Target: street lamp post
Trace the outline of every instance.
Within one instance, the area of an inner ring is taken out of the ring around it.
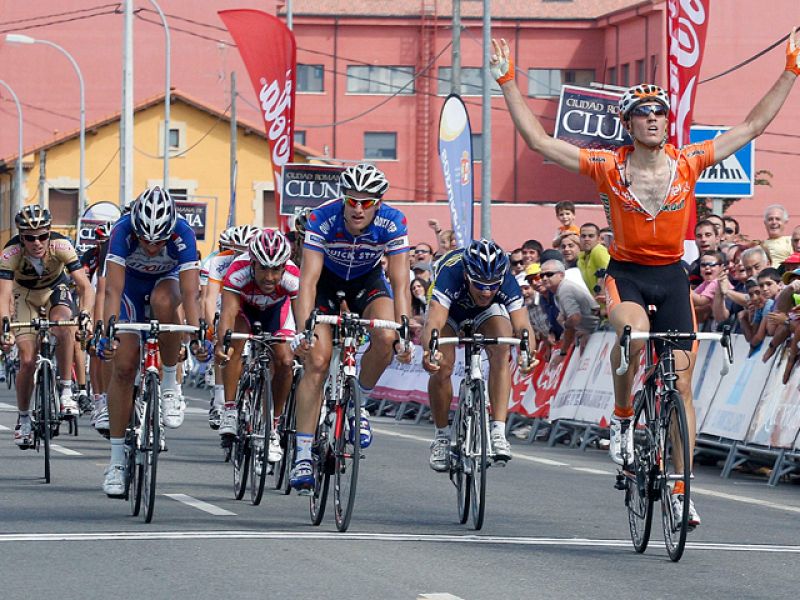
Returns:
[[[165,16],[156,0],[149,0],[158,13],[161,19],[165,34],[165,98],[164,121],[163,160],[163,188],[169,190],[169,153],[170,145],[169,141],[170,131],[170,106],[171,84],[171,70],[170,66],[171,58],[171,44],[169,27]]]
[[[80,69],[77,63],[71,54],[61,46],[53,42],[47,40],[35,39],[29,36],[21,34],[7,34],[5,38],[6,42],[13,44],[43,44],[54,48],[58,50],[68,58],[78,77],[80,90],[80,122],[79,145],[80,149],[79,184],[78,201],[79,199],[78,224],[86,207],[85,194],[85,106],[84,83],[83,77]],[[81,234],[79,228],[77,234]]]
[[[23,173],[23,122],[21,106],[17,96],[11,87],[4,81],[0,79],[0,84],[11,94],[16,106],[18,114],[18,155],[15,172],[16,184],[13,215],[15,215],[21,210],[23,201],[22,193]],[[13,229],[13,218],[10,227]]]

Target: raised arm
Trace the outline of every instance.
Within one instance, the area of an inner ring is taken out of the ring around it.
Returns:
[[[778,113],[789,94],[800,71],[798,61],[800,50],[797,45],[796,34],[794,28],[789,35],[786,50],[786,68],[772,87],[750,112],[744,121],[714,139],[714,159],[717,164],[744,146],[752,140],[762,134]]]
[[[506,103],[516,128],[530,149],[539,153],[547,159],[573,172],[579,172],[580,158],[579,148],[562,140],[558,140],[547,134],[536,116],[532,113],[514,80],[514,66],[509,47],[505,39],[501,39],[499,44],[494,38],[492,42],[493,49],[490,61],[490,67],[493,75],[502,89]]]

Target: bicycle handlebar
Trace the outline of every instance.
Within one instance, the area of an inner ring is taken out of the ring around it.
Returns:
[[[480,334],[474,334],[470,336],[440,337],[440,333],[438,329],[431,330],[431,336],[429,344],[429,362],[434,365],[439,364],[435,359],[435,355],[441,345],[460,345],[466,343],[471,343],[479,347],[490,345],[506,344],[513,346],[518,346],[525,365],[528,366],[530,361],[529,332],[526,330],[522,330],[520,338],[510,337],[487,337]]]
[[[244,333],[234,332],[230,329],[228,329],[223,338],[223,352],[227,355],[230,348],[230,342],[233,340],[246,340],[266,345],[274,343],[286,343],[290,341],[290,339],[284,336],[279,336],[268,333]]]
[[[205,339],[207,333],[204,325],[198,326],[175,324],[161,324],[156,320],[152,320],[147,323],[117,323],[115,314],[108,321],[107,332],[107,337],[114,340],[116,333],[124,331],[133,332],[149,332],[154,335],[161,333],[190,333],[195,334],[196,340],[200,341]]]

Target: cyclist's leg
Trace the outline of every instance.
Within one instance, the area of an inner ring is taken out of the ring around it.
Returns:
[[[75,352],[74,343],[74,329],[69,327],[53,327],[52,332],[57,341],[55,352],[57,360],[61,408],[64,413],[70,413],[77,412],[77,404],[72,397],[72,370]],[[49,320],[70,320],[75,315],[75,306],[70,293],[66,285],[57,285],[50,297],[50,303]]]
[[[397,334],[394,330],[386,329],[372,329],[370,333],[370,342],[369,347],[362,357],[359,379],[359,383],[366,392],[373,388],[384,371],[392,361],[394,354],[393,344],[397,339]],[[371,319],[394,320],[394,301],[389,297],[379,297],[374,299],[367,305],[362,314],[364,318]]]
[[[36,364],[37,344],[35,336],[31,333],[18,333],[15,338],[18,350],[19,364],[19,369],[16,381],[16,393],[18,410],[22,411],[26,411],[30,410],[30,402],[33,389],[33,375]]]
[[[332,351],[331,329],[326,325],[318,325],[315,330],[315,342],[304,362],[303,376],[298,383],[296,394],[297,398],[297,433],[313,436],[319,419],[323,386],[327,377]]]
[[[184,419],[185,406],[178,381],[178,364],[181,348],[181,334],[175,333],[165,333],[159,335],[159,346],[162,363],[162,417],[165,427],[176,428],[180,426]],[[177,324],[181,322],[177,312],[181,302],[179,284],[177,278],[169,275],[157,281],[150,295],[150,304],[152,316],[163,324]]]
[[[223,440],[227,436],[235,437],[238,420],[238,415],[236,403],[236,393],[243,366],[241,361],[245,340],[230,340],[231,358],[221,370],[221,380],[224,387],[224,403],[218,431]],[[250,333],[250,324],[243,313],[239,313],[234,324],[234,331],[238,333]]]
[[[272,363],[273,372],[272,377],[272,391],[274,407],[274,414],[276,418],[282,414],[285,403],[291,389],[293,373],[292,369],[294,356],[288,343],[272,345],[273,358]],[[288,298],[264,311],[261,321],[265,331],[288,338],[295,335],[296,330],[295,323],[290,302]]]
[[[449,423],[449,413],[453,395],[452,382],[451,377],[455,360],[455,345],[446,345],[439,348],[441,355],[439,363],[439,370],[430,374],[428,382],[428,394],[430,407],[435,427],[434,438],[430,446],[429,466],[435,471],[442,472],[448,471],[450,467],[450,447],[451,429]],[[458,326],[452,320],[448,320],[448,324],[443,327],[440,333],[442,337],[453,337]]]
[[[494,345],[486,347],[489,360],[488,394],[491,407],[491,440],[496,459],[507,460],[511,458],[511,452],[510,445],[505,436],[505,429],[511,385],[510,348],[506,345]],[[493,304],[475,322],[478,331],[490,337],[509,337],[513,335],[513,328],[504,306],[497,304]]]

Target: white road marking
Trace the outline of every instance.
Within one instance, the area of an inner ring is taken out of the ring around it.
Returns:
[[[17,407],[14,405],[6,403],[0,402],[0,411],[17,411]]]
[[[425,593],[417,596],[417,600],[464,600],[457,596],[447,593]]]
[[[742,503],[751,504],[789,512],[800,513],[800,507],[777,503],[766,500],[744,496],[730,494],[692,485],[691,488],[691,494],[696,495],[701,495],[734,501]]]
[[[213,515],[222,516],[236,516],[236,513],[232,512],[209,503],[205,502],[184,494],[163,494],[167,497]]]
[[[138,540],[208,540],[231,539],[287,540],[352,541],[431,543],[549,547],[605,547],[631,549],[631,542],[625,539],[552,538],[484,536],[469,534],[458,535],[438,534],[425,534],[330,532],[213,530],[209,531],[136,531],[81,533],[0,534],[0,543],[27,542],[72,542]],[[757,552],[791,554],[800,554],[800,546],[771,544],[744,544],[701,542],[689,542],[686,549],[714,551]]]
[[[593,474],[608,476],[614,475],[613,472],[600,469],[591,468],[583,467],[572,467],[572,470],[586,473]]]
[[[64,447],[60,445],[51,443],[51,449],[62,454],[70,456],[82,456],[83,454],[77,451]]]
[[[6,427],[2,425],[0,425],[0,431],[10,431],[10,428]]]

